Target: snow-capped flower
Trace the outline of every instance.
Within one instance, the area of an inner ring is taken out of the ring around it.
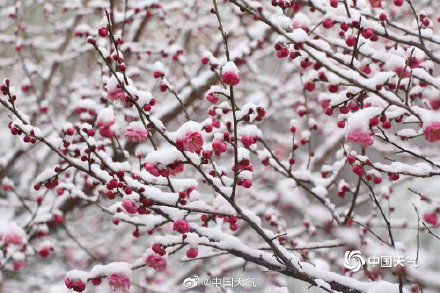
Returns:
[[[322,24],[324,28],[328,29],[332,28],[334,24],[332,20],[327,18],[327,19],[322,20]]]
[[[182,220],[178,220],[174,222],[173,226],[173,230],[178,232],[179,233],[184,234],[189,232],[190,230],[190,226],[186,221]]]
[[[107,128],[114,124],[116,120],[115,115],[115,114],[112,108],[103,108],[99,113],[97,117],[97,124],[102,127],[107,127]]]
[[[146,266],[150,267],[157,271],[164,271],[167,265],[167,261],[161,256],[155,253],[148,255],[146,259]]]
[[[249,136],[245,135],[243,135],[240,139],[240,140],[245,147],[247,148],[251,146],[253,144],[257,142],[257,139],[254,137]]]
[[[98,277],[96,278],[92,278],[91,281],[95,286],[97,286],[101,284],[102,282],[102,278]]]
[[[137,209],[133,202],[129,200],[123,200],[122,205],[129,214],[135,214],[137,211]]]
[[[425,139],[430,142],[435,142],[439,140],[440,140],[440,122],[434,122],[429,126],[425,128],[424,133]]]
[[[130,281],[130,280],[126,275],[118,273],[113,273],[108,276],[108,284],[112,289],[117,290],[124,290],[129,288],[131,284]]]
[[[236,86],[240,81],[240,79],[238,75],[239,72],[236,66],[233,62],[228,62],[223,66],[222,71],[222,80],[225,85]]]
[[[81,292],[85,290],[86,286],[84,282],[78,279],[71,279],[67,278],[66,280],[65,278],[65,284],[68,289],[72,289],[76,292]]]
[[[354,166],[353,164],[352,171],[359,176],[362,176],[364,174],[364,170],[362,166],[358,164],[355,164]]]
[[[131,122],[127,127],[124,133],[124,136],[130,141],[140,143],[138,142],[143,142],[147,139],[148,135],[148,131],[145,128],[141,122],[135,121],[136,122]]]
[[[198,250],[196,249],[190,248],[192,249],[188,249],[186,252],[187,257],[190,258],[196,258],[198,255]]]
[[[207,93],[206,100],[207,100],[213,104],[217,104],[219,100],[219,98],[216,94],[210,93],[208,95]]]
[[[352,47],[355,46],[356,42],[356,37],[355,37],[351,35],[349,35],[345,40],[346,44],[348,47]]]
[[[353,131],[351,131],[346,134],[346,140],[349,142],[361,145],[365,148],[366,148],[374,143],[370,135],[361,131],[355,130]]]
[[[125,103],[125,95],[124,91],[120,88],[116,88],[114,89],[109,91],[107,96],[108,100],[113,101],[118,101],[122,103]]]
[[[252,180],[250,179],[244,179],[242,183],[242,186],[246,188],[250,188],[252,185]]]
[[[198,153],[200,152],[203,145],[203,139],[202,135],[198,132],[188,132],[190,133],[186,133],[185,137],[183,139],[183,150],[191,152]]]
[[[160,172],[158,168],[153,164],[149,163],[145,163],[144,166],[147,172],[148,172],[153,175],[153,176],[158,177],[160,176]]]
[[[220,141],[215,141],[212,143],[212,147],[216,155],[219,156],[222,154],[220,153],[226,152],[227,148],[227,146],[224,142]]]
[[[173,165],[169,166],[168,170],[170,174],[174,176],[180,173],[184,170],[184,164],[182,162],[178,161],[176,161]]]
[[[103,127],[105,128],[100,128],[99,130],[99,134],[103,137],[108,138],[112,138],[114,136],[114,132],[109,128],[107,127]]]

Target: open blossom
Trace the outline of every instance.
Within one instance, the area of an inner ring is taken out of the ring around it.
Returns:
[[[216,155],[219,156],[222,154],[220,153],[226,152],[227,148],[227,146],[224,142],[220,141],[215,141],[212,143],[212,147]]]
[[[178,161],[175,161],[173,165],[169,166],[168,170],[169,174],[173,175],[174,176],[180,173],[184,170],[184,164],[182,162]]]
[[[146,264],[147,266],[152,268],[157,271],[164,271],[167,265],[167,261],[161,256],[155,253],[148,255],[146,259]]]
[[[65,284],[68,289],[72,289],[76,292],[82,292],[85,290],[86,286],[81,280],[77,279],[71,279],[67,278],[66,280],[65,278]]]
[[[356,131],[351,131],[347,133],[346,138],[347,141],[353,143],[361,145],[365,148],[366,148],[374,143],[370,135],[361,131],[354,130]]]
[[[124,91],[120,88],[116,88],[114,89],[109,91],[107,96],[108,100],[113,101],[118,101],[124,103],[125,103],[125,95]]]
[[[198,153],[200,152],[203,145],[203,139],[202,135],[198,132],[188,132],[190,133],[186,133],[185,137],[183,139],[183,150],[191,152]]]
[[[178,232],[182,234],[188,233],[190,230],[190,226],[186,221],[182,220],[178,220],[174,222],[173,226],[173,230]]]
[[[440,140],[440,122],[434,122],[429,126],[425,128],[424,135],[426,140],[430,142],[435,142],[439,140]]]
[[[226,72],[222,74],[222,80],[225,85],[235,86],[236,85],[240,82],[240,79],[237,74],[236,74],[232,72]]]
[[[137,209],[133,202],[129,200],[123,200],[122,205],[129,214],[135,214],[137,211]]]
[[[240,140],[242,142],[244,146],[248,148],[249,147],[253,144],[257,142],[257,138],[256,137],[246,136],[248,135],[243,135]]]
[[[145,163],[144,166],[147,172],[148,172],[152,175],[156,177],[159,177],[160,176],[160,172],[158,168],[153,164],[149,163]]]
[[[130,286],[131,285],[130,280],[126,275],[117,273],[113,273],[108,276],[108,284],[112,289],[117,290],[121,290],[128,289]]]
[[[233,62],[228,62],[223,66],[222,71],[222,80],[225,85],[236,86],[240,81],[240,79],[238,75],[238,70],[236,66]]]
[[[124,136],[129,140],[133,142],[137,142],[137,143],[146,141],[146,140],[148,136],[148,132],[145,128],[142,123],[135,121],[136,122],[131,122],[126,129],[124,133]]]

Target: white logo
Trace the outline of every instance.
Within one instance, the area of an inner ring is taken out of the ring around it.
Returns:
[[[183,286],[186,288],[193,288],[197,286],[198,284],[199,277],[195,275],[193,277],[189,277],[183,280]]]
[[[360,270],[362,266],[364,266],[366,262],[364,258],[359,250],[356,250],[352,251],[346,251],[345,253],[344,260],[344,264],[345,268],[354,271],[352,272],[356,272]]]

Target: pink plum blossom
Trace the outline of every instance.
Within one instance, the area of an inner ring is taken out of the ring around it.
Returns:
[[[130,280],[126,275],[118,273],[113,273],[108,276],[108,285],[114,290],[124,290],[129,288],[131,284],[130,281]]]
[[[184,234],[189,232],[190,230],[190,225],[184,220],[178,220],[174,222],[173,226],[173,230],[178,232],[179,233]]]
[[[227,146],[224,142],[220,141],[215,141],[212,143],[212,147],[216,155],[219,156],[224,152],[227,150]]]
[[[125,103],[125,95],[124,91],[120,88],[116,88],[114,89],[109,91],[107,96],[108,100],[113,101],[118,101],[122,103]]]
[[[203,145],[203,139],[202,135],[198,132],[188,132],[190,133],[186,133],[185,137],[183,139],[183,150],[191,152],[198,153],[200,152]]]
[[[157,271],[164,271],[167,265],[167,261],[161,256],[155,253],[148,255],[146,259],[146,264],[147,266],[152,268]]]
[[[142,124],[143,123],[137,122],[131,122],[126,129],[124,133],[124,136],[130,141],[138,143],[146,141],[146,140],[148,136],[148,132]]]
[[[361,131],[354,130],[356,131],[351,131],[347,133],[346,138],[347,141],[353,143],[361,145],[365,148],[366,148],[374,143],[370,135]]]
[[[440,122],[434,122],[429,126],[425,128],[424,133],[425,139],[430,142],[435,142],[439,140],[440,140]]]

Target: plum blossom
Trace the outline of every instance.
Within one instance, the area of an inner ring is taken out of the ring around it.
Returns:
[[[212,147],[216,155],[216,156],[220,156],[224,151],[225,153],[227,149],[227,145],[224,142],[220,141],[215,141],[212,143]]]
[[[155,253],[148,255],[146,259],[146,266],[150,267],[157,271],[164,271],[167,265],[167,261],[161,256]]]
[[[203,145],[203,139],[202,135],[198,132],[188,132],[190,133],[186,133],[185,137],[183,139],[183,150],[196,153],[200,153],[201,150]]]
[[[184,170],[184,164],[181,162],[180,161],[176,161],[175,163],[170,166],[169,166],[168,170],[169,174],[173,175],[174,176],[180,173]]]
[[[4,236],[4,242],[7,244],[12,244],[19,245],[23,243],[23,242],[22,238],[19,235],[15,234],[8,234]]]
[[[366,148],[374,143],[370,135],[361,131],[355,130],[347,133],[346,138],[347,141],[353,143],[361,145],[365,148]]]
[[[207,100],[213,104],[217,104],[219,100],[219,99],[218,95],[217,95],[213,93],[209,93],[208,95],[207,93],[206,100]]]
[[[187,257],[190,258],[196,258],[198,255],[198,250],[196,249],[191,248],[187,250],[186,253]]]
[[[147,172],[148,172],[152,175],[156,177],[159,177],[160,176],[160,172],[158,168],[153,164],[149,163],[145,163],[144,166]]]
[[[250,136],[246,135],[243,135],[240,139],[240,140],[245,147],[247,148],[251,146],[253,144],[257,142],[257,138],[255,137]]]
[[[66,280],[65,278],[65,284],[68,289],[72,289],[76,292],[82,292],[84,291],[86,287],[85,283],[81,280],[77,279],[71,279],[67,278]]]
[[[123,200],[122,205],[129,214],[135,214],[137,211],[137,209],[134,203],[130,200]]]
[[[407,241],[417,217],[406,218],[417,207],[426,226],[438,228],[440,208],[431,182],[437,180],[439,155],[431,142],[440,141],[440,86],[436,46],[440,37],[435,29],[437,1],[421,0],[403,4],[405,0],[326,0],[218,1],[193,10],[199,1],[132,1],[105,11],[97,0],[59,6],[57,0],[3,1],[0,35],[8,50],[1,50],[0,72],[12,72],[12,77],[0,82],[0,106],[6,114],[1,116],[0,203],[0,267],[22,271],[0,277],[0,288],[19,288],[23,292],[60,290],[55,286],[66,268],[81,268],[66,274],[65,285],[72,291],[126,292],[139,290],[175,292],[187,277],[209,275],[211,263],[221,262],[221,271],[232,269],[239,263],[248,263],[257,279],[269,274],[272,282],[260,289],[270,293],[289,291],[279,287],[299,279],[332,292],[395,292],[400,283],[400,291],[435,292],[438,286],[428,278],[436,274],[436,260],[425,257],[435,239],[424,229],[419,231],[424,241]],[[424,261],[418,270],[372,270],[370,275],[340,270],[345,248],[369,252],[393,252],[373,234],[387,225],[387,217],[393,224],[385,240],[394,239],[398,253],[413,252],[416,244]],[[33,19],[31,10],[43,2],[48,23]],[[401,193],[400,176],[415,190]],[[131,287],[131,271],[137,271],[136,289]],[[190,32],[181,34],[179,27],[190,27]],[[47,39],[54,44],[40,44]],[[344,247],[328,250],[333,245]]]
[[[97,117],[97,124],[102,127],[107,128],[111,126],[115,123],[116,119],[115,114],[112,108],[103,108],[99,113]]]
[[[122,103],[124,103],[126,102],[125,98],[125,94],[123,90],[122,89],[117,87],[117,88],[114,89],[109,91],[107,96],[108,100],[113,101],[118,101]]]
[[[108,127],[104,127],[99,129],[99,134],[103,137],[108,138],[112,138],[114,136],[114,132],[109,128]]]
[[[240,79],[238,75],[239,72],[236,66],[233,62],[228,62],[223,66],[222,71],[222,80],[225,85],[236,86],[240,81]]]
[[[174,222],[173,226],[173,230],[178,232],[179,233],[184,234],[189,232],[190,230],[190,225],[184,220],[178,220]]]
[[[130,281],[130,280],[126,275],[118,273],[113,273],[108,276],[108,285],[114,290],[125,290],[129,288],[131,284]]]
[[[424,133],[425,139],[430,142],[435,142],[439,140],[440,140],[440,122],[434,122],[429,126],[425,128]]]
[[[131,122],[127,127],[124,133],[124,136],[130,141],[138,143],[146,141],[146,140],[148,136],[148,132],[145,128],[141,122],[135,121],[136,122]]]

